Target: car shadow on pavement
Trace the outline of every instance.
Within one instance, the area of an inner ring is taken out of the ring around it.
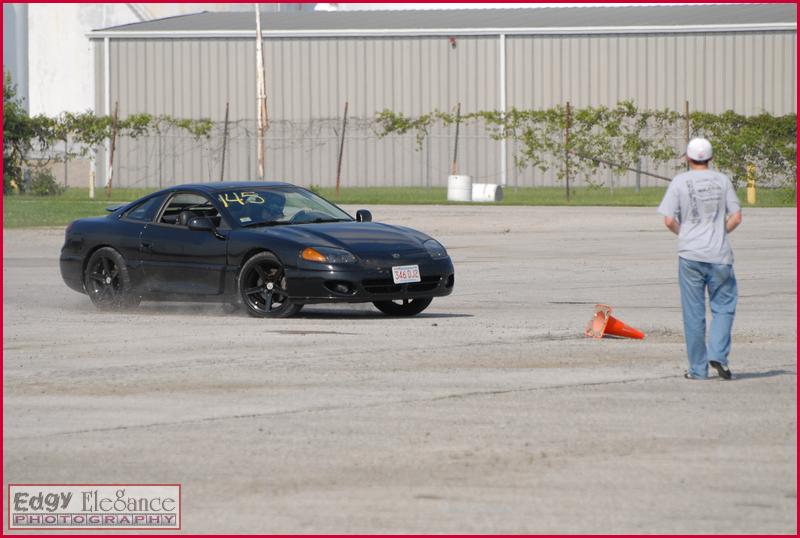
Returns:
[[[162,302],[142,303],[137,309],[124,312],[128,314],[151,315],[161,315],[237,317],[250,317],[241,307],[233,311],[225,310],[224,306],[214,303],[198,303],[186,302],[182,303]],[[382,313],[375,309],[353,308],[335,308],[315,306],[309,306],[287,319],[357,319],[361,320],[402,319],[402,316],[390,316]],[[470,318],[475,316],[470,314],[435,312],[424,312],[408,319]]]
[[[378,311],[364,310],[351,310],[347,309],[335,310],[331,309],[321,310],[305,309],[293,316],[293,318],[308,319],[412,319],[429,319],[452,318],[468,318],[475,317],[471,314],[426,313],[424,312],[411,317],[403,316],[392,316],[384,314]]]
[[[142,315],[170,315],[193,316],[220,316],[233,315],[223,310],[222,305],[214,303],[198,303],[192,302],[174,303],[150,302],[141,304],[136,309],[121,312],[125,314]],[[245,313],[240,310],[233,313]]]
[[[779,376],[786,375],[797,375],[797,373],[793,371],[785,370],[781,369],[779,370],[770,370],[762,372],[754,372],[736,373],[734,370],[734,375],[733,380],[755,379]]]

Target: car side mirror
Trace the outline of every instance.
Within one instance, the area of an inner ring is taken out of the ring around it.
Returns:
[[[215,227],[210,218],[206,217],[194,217],[189,220],[187,224],[189,230],[194,231],[215,232]]]
[[[365,209],[359,209],[356,213],[356,222],[372,222],[372,216],[371,212]]]

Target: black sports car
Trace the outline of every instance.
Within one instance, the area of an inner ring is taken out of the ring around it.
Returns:
[[[109,216],[76,220],[68,226],[60,260],[61,275],[68,287],[88,295],[98,308],[113,309],[136,306],[142,299],[211,301],[243,305],[252,316],[285,317],[297,313],[305,303],[370,302],[387,315],[412,316],[424,310],[434,297],[450,295],[454,284],[454,267],[444,247],[431,237],[410,228],[371,222],[370,211],[358,210],[355,219],[335,205],[305,189],[285,183],[246,183],[181,185],[156,192],[131,203],[109,209]]]

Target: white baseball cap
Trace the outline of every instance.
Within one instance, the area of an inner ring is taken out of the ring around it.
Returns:
[[[711,144],[707,139],[701,138],[694,138],[687,144],[686,154],[689,159],[700,162],[707,161],[712,158],[713,153]]]

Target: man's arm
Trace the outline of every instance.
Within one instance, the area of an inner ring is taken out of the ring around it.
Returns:
[[[726,221],[726,230],[729,234],[736,229],[740,225],[742,221],[742,214],[740,210],[727,216]]]
[[[677,219],[670,217],[664,217],[664,223],[667,228],[675,234],[678,235],[680,231],[680,225]]]

